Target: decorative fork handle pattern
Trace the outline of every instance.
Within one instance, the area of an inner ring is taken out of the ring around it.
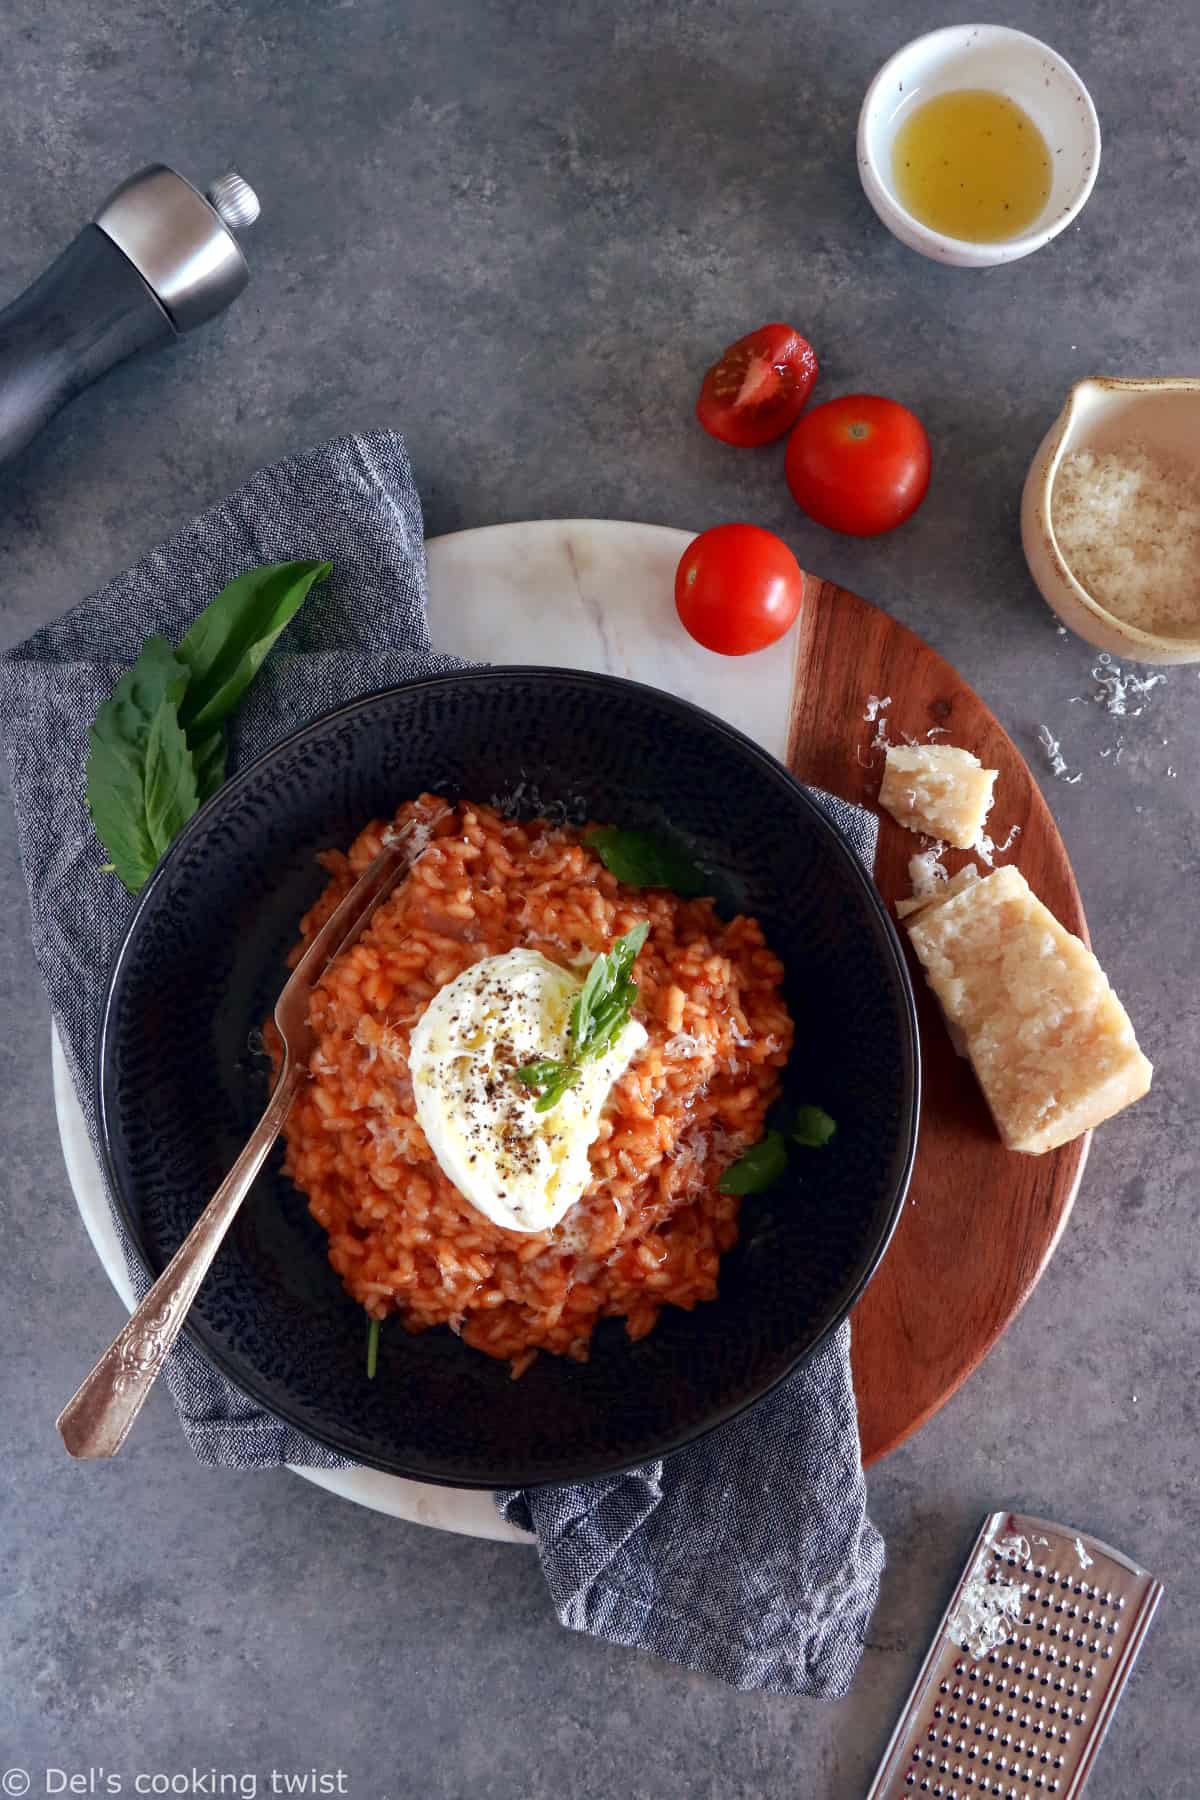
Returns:
[[[265,1110],[239,1157],[168,1265],[58,1417],[57,1427],[71,1456],[82,1458],[105,1458],[117,1455],[177,1339],[190,1307],[245,1196],[278,1135],[304,1077],[304,1070],[288,1057]]]

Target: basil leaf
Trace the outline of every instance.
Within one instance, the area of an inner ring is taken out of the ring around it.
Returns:
[[[551,1059],[535,1060],[516,1069],[517,1078],[526,1085],[535,1088],[540,1088],[558,1077],[568,1067],[564,1063]]]
[[[694,898],[711,891],[711,883],[685,850],[674,842],[640,830],[628,830],[615,826],[594,827],[585,836],[584,842],[596,851],[607,869],[626,885],[637,888],[658,887],[669,889],[681,898]]]
[[[122,676],[109,700],[103,703],[89,732],[90,747],[86,772],[86,800],[99,838],[108,851],[116,873],[131,893],[139,891],[158,860],[159,846],[147,818],[145,778],[147,752],[155,722],[164,706],[173,714],[187,686],[188,673],[165,638],[157,635],[148,638],[134,666]],[[164,721],[159,733],[167,730],[168,721]]]
[[[589,1041],[593,1027],[593,1013],[609,983],[609,958],[602,954],[594,959],[583,985],[571,1008],[568,1030],[569,1041],[574,1054],[578,1055]]]
[[[628,1019],[630,1009],[621,996],[614,996],[595,1017],[587,1044],[580,1053],[582,1060],[597,1060],[619,1035]]]
[[[134,664],[120,679],[110,698],[99,709],[94,727],[110,742],[118,740],[144,751],[152,722],[164,700],[179,704],[188,685],[188,671],[166,638],[156,634],[146,640]]]
[[[595,1060],[611,1043],[628,1018],[637,991],[628,974],[648,935],[649,923],[641,922],[614,944],[611,950],[596,957],[571,1010],[569,1032],[572,1060]]]
[[[578,1060],[595,1060],[611,1046],[629,1018],[638,990],[629,973],[648,936],[649,924],[643,921],[618,940],[609,952],[595,959],[580,997],[581,1001],[590,993],[590,1005],[586,1010],[581,1033],[574,1041],[574,1055]]]
[[[91,747],[87,765],[87,803],[98,836],[110,856],[112,868],[130,893],[136,893],[147,879],[158,857],[146,824],[141,753],[118,738],[105,735],[98,721],[90,730]]]
[[[627,977],[647,939],[649,932],[649,923],[643,920],[635,926],[616,943],[609,955],[610,966],[617,977]]]
[[[227,585],[201,614],[179,646],[178,655],[191,675],[180,710],[181,721],[193,746],[208,737],[232,712],[278,637],[299,608],[312,586],[328,577],[333,566],[328,562],[297,561],[252,568]]]
[[[192,748],[192,757],[195,767],[199,799],[201,803],[207,800],[218,790],[225,780],[227,747],[223,730],[218,729],[214,734]]]
[[[196,772],[175,704],[164,698],[151,724],[145,753],[143,788],[147,834],[155,850],[155,861],[163,853],[199,805]]]
[[[535,1111],[541,1114],[550,1111],[557,1105],[567,1091],[577,1085],[581,1079],[581,1072],[576,1066],[564,1065],[560,1074],[546,1089],[536,1102]]]
[[[719,1192],[731,1195],[750,1195],[766,1191],[779,1181],[787,1170],[787,1151],[785,1138],[779,1130],[771,1130],[723,1172],[719,1184]]]
[[[516,1075],[519,1080],[539,1093],[535,1109],[539,1112],[549,1111],[556,1105],[566,1091],[577,1084],[581,1077],[579,1069],[572,1064],[549,1059],[542,1059],[527,1064],[516,1070]]]
[[[224,781],[226,752],[222,725],[312,586],[331,572],[327,562],[291,562],[250,570],[228,585],[201,614],[177,650],[158,633],[147,639],[134,665],[121,678],[90,729],[86,782],[86,801],[98,835],[111,857],[110,866],[132,894],[138,891],[184,823]]]
[[[827,1112],[815,1105],[807,1105],[799,1107],[789,1133],[793,1142],[803,1147],[824,1148],[837,1133],[837,1124]]]

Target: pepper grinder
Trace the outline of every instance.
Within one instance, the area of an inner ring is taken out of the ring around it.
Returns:
[[[119,185],[97,214],[49,268],[0,315],[0,464],[14,457],[65,404],[131,354],[163,344],[215,316],[241,292],[250,274],[235,234],[253,224],[261,210],[255,193],[238,174],[225,174],[202,194],[168,165],[151,164]]]

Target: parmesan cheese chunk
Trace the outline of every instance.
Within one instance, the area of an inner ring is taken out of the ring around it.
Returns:
[[[902,825],[911,830],[940,839],[959,849],[971,849],[980,835],[990,808],[997,771],[984,769],[972,753],[949,745],[931,744],[889,747],[879,797],[880,804]]]
[[[947,898],[940,894],[906,928],[955,1039],[961,1038],[1005,1144],[1011,1149],[1037,1155],[1070,1141],[1147,1093],[1153,1069],[1138,1047],[1129,1019],[1092,952],[1053,917],[1015,867],[1007,866]]]

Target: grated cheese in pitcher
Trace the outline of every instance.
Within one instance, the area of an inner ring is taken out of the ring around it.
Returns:
[[[1059,548],[1072,574],[1097,603],[1130,625],[1159,636],[1200,636],[1200,478],[1135,443],[1120,451],[1073,451],[1064,456],[1055,480],[1051,500],[1052,521]]]

